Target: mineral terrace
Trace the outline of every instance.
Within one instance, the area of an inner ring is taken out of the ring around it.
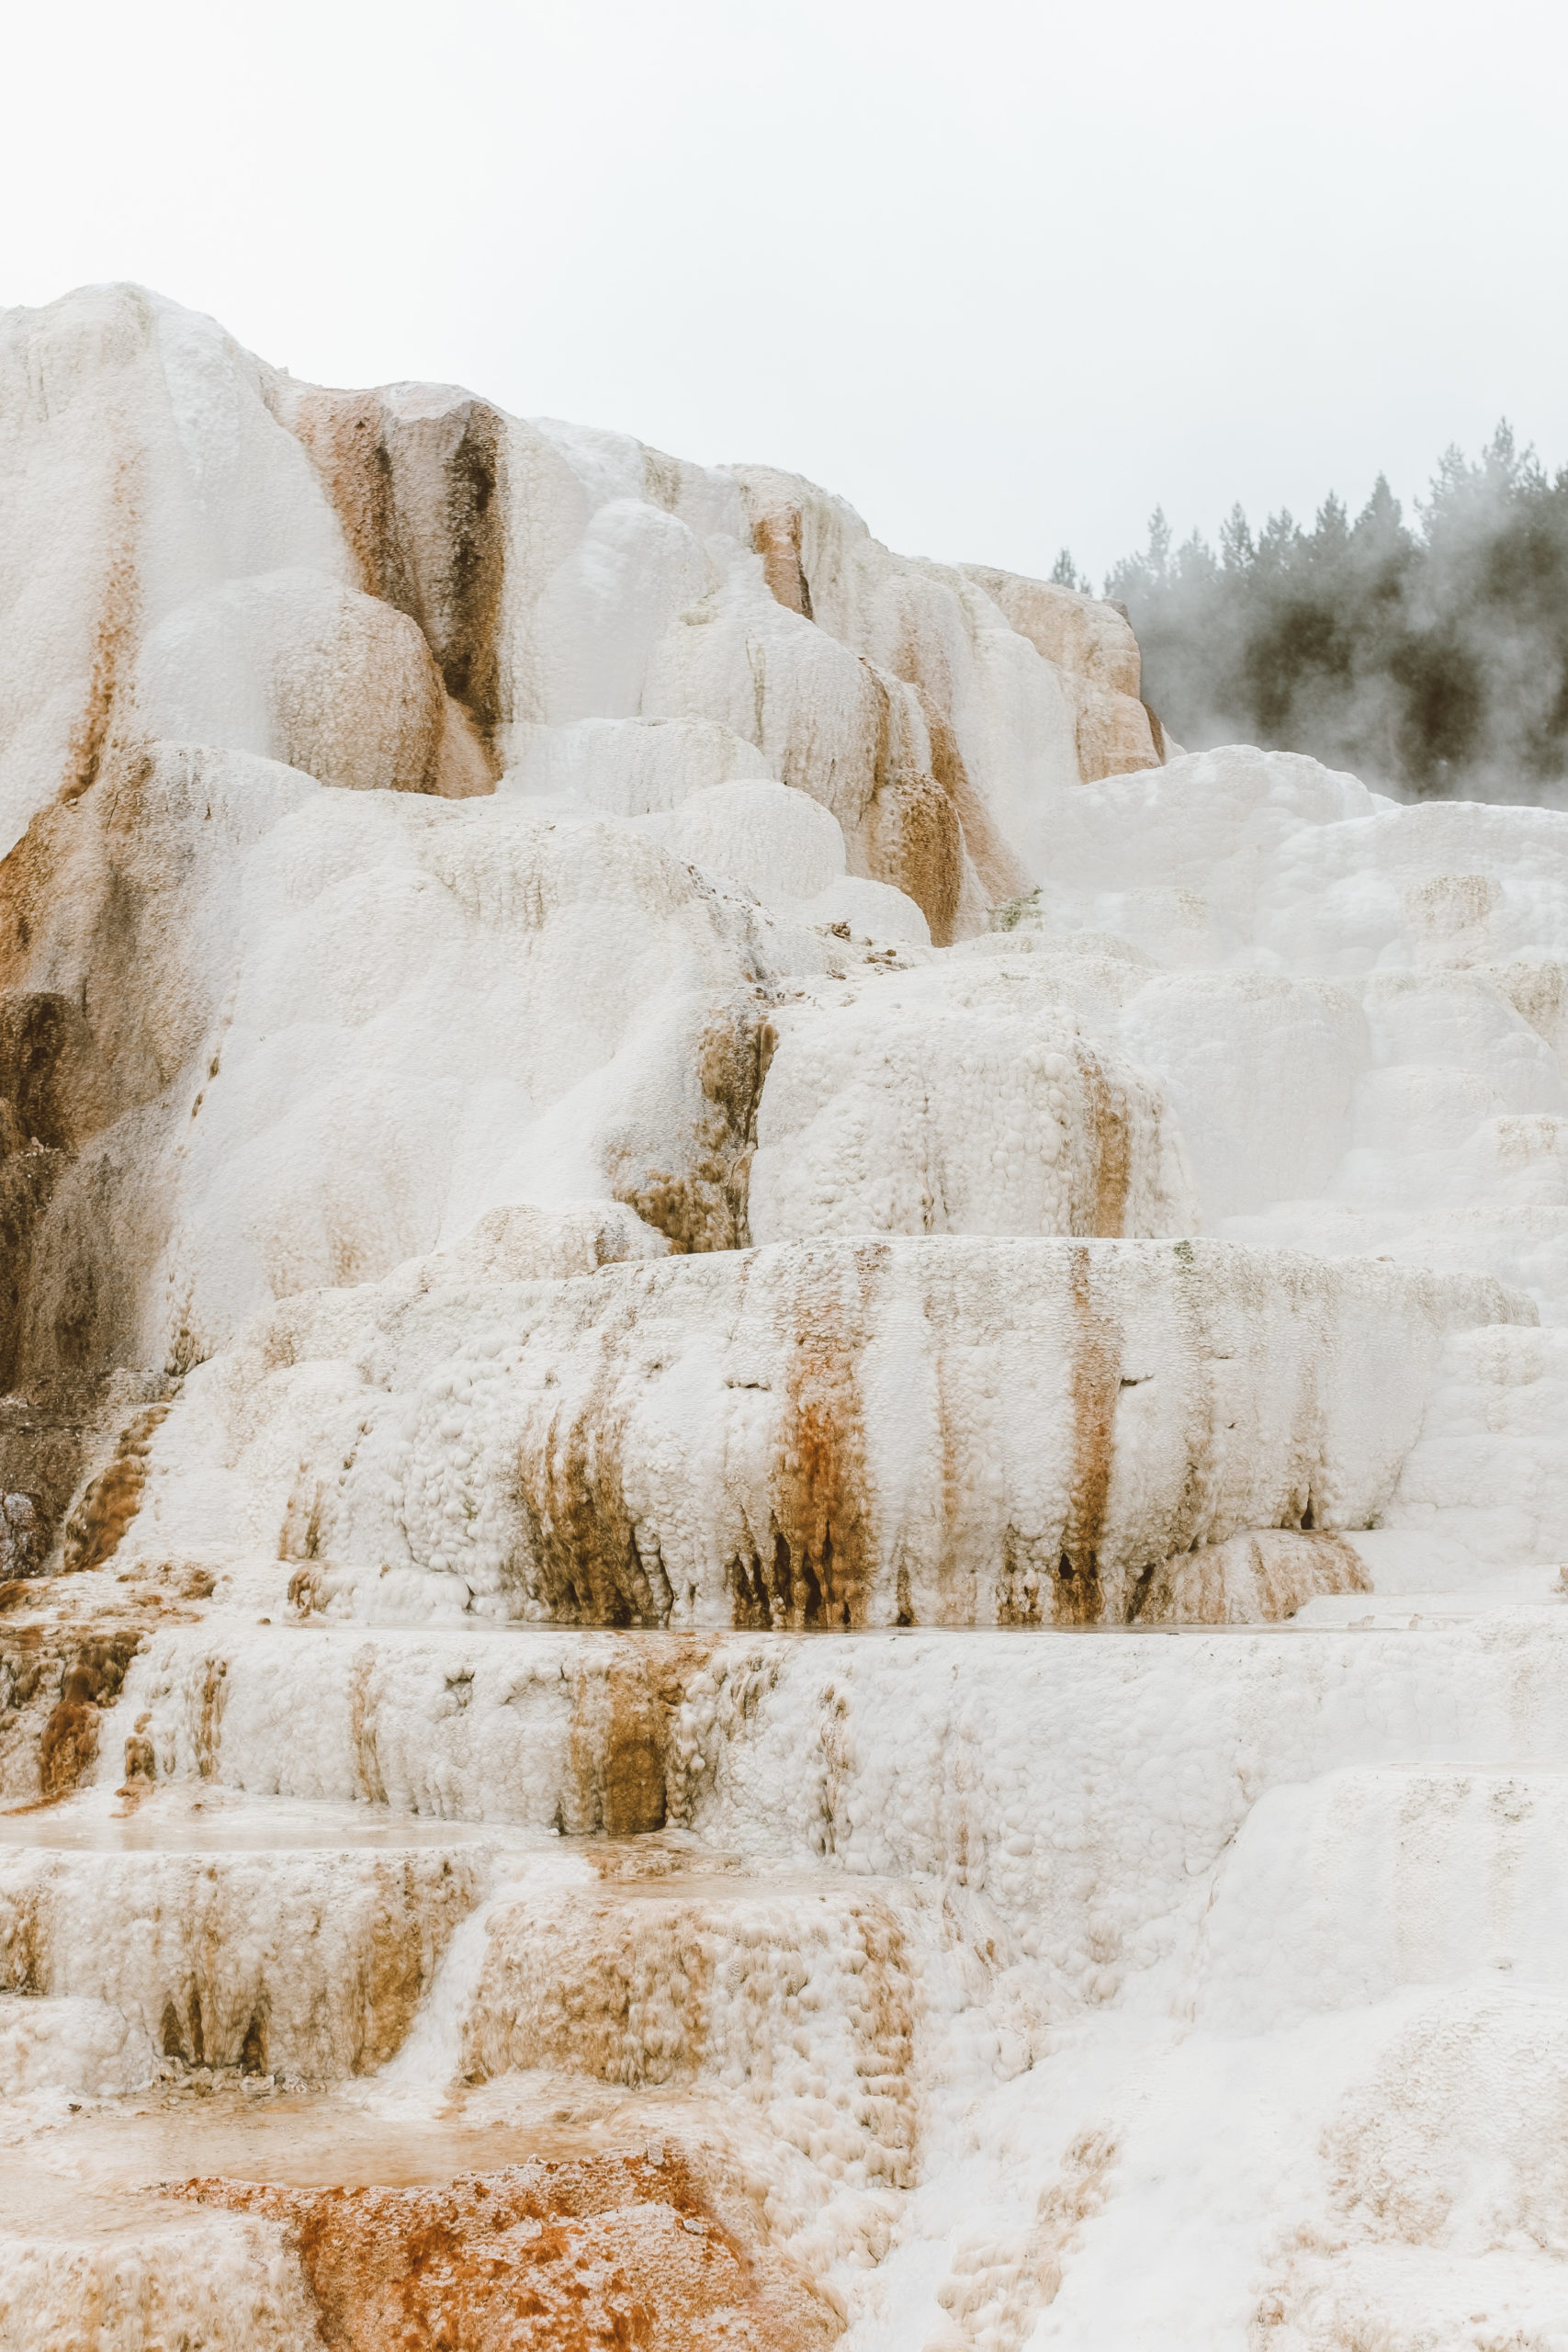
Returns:
[[[0,316],[0,2338],[2,2352],[1562,2352],[1568,2346],[1568,816],[1519,807],[1395,803],[1304,758],[1235,747],[1187,757],[1140,699],[1139,648],[1118,609],[1031,579],[896,557],[834,496],[765,467],[702,469],[611,433],[523,420],[445,385],[337,392],[296,382],[169,301],[120,286]]]

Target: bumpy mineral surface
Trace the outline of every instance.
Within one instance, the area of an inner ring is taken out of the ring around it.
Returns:
[[[695,468],[611,433],[524,422],[454,387],[310,388],[158,297],[110,287],[0,320],[0,2352],[481,2352],[623,2346],[660,2352],[1564,2352],[1568,2324],[1568,817],[1523,808],[1396,804],[1305,759],[1236,748],[1186,757],[1139,698],[1139,650],[1118,610],[1040,582],[891,555],[840,500],[773,469]]]

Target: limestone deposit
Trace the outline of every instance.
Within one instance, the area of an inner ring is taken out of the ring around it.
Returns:
[[[521,420],[454,386],[304,386],[159,296],[115,286],[0,319],[0,2352],[625,2346],[976,2352],[1568,2352],[1568,2038],[1561,1787],[1568,1753],[1568,816],[1509,806],[1400,806],[1304,758],[1235,747],[1187,757],[1140,698],[1139,649],[1119,610],[1044,582],[893,555],[837,497],[765,466],[695,467],[608,431]]]

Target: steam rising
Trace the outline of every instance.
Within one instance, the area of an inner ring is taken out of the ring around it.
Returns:
[[[1218,553],[1196,532],[1178,548],[1162,511],[1152,516],[1147,548],[1121,561],[1106,582],[1106,594],[1124,604],[1143,646],[1145,693],[1171,732],[1190,750],[1237,741],[1306,752],[1400,795],[1561,803],[1568,797],[1568,469],[1551,477],[1502,423],[1476,464],[1453,447],[1443,456],[1411,529],[1382,476],[1356,520],[1332,494],[1308,531],[1281,510],[1255,536],[1239,503],[1221,528]],[[1056,574],[1072,569],[1065,551]]]

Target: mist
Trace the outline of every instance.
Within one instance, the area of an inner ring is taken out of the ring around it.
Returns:
[[[1178,547],[1162,511],[1151,517],[1146,546],[1111,568],[1104,592],[1125,606],[1144,649],[1144,693],[1170,734],[1190,751],[1236,740],[1309,753],[1402,797],[1458,797],[1560,805],[1568,800],[1568,468],[1551,475],[1503,423],[1474,462],[1450,446],[1409,519],[1381,474],[1358,514],[1331,494],[1308,529],[1280,510],[1255,531],[1238,503],[1220,529],[1217,548],[1197,532]],[[1065,550],[1055,576],[1087,588]]]

